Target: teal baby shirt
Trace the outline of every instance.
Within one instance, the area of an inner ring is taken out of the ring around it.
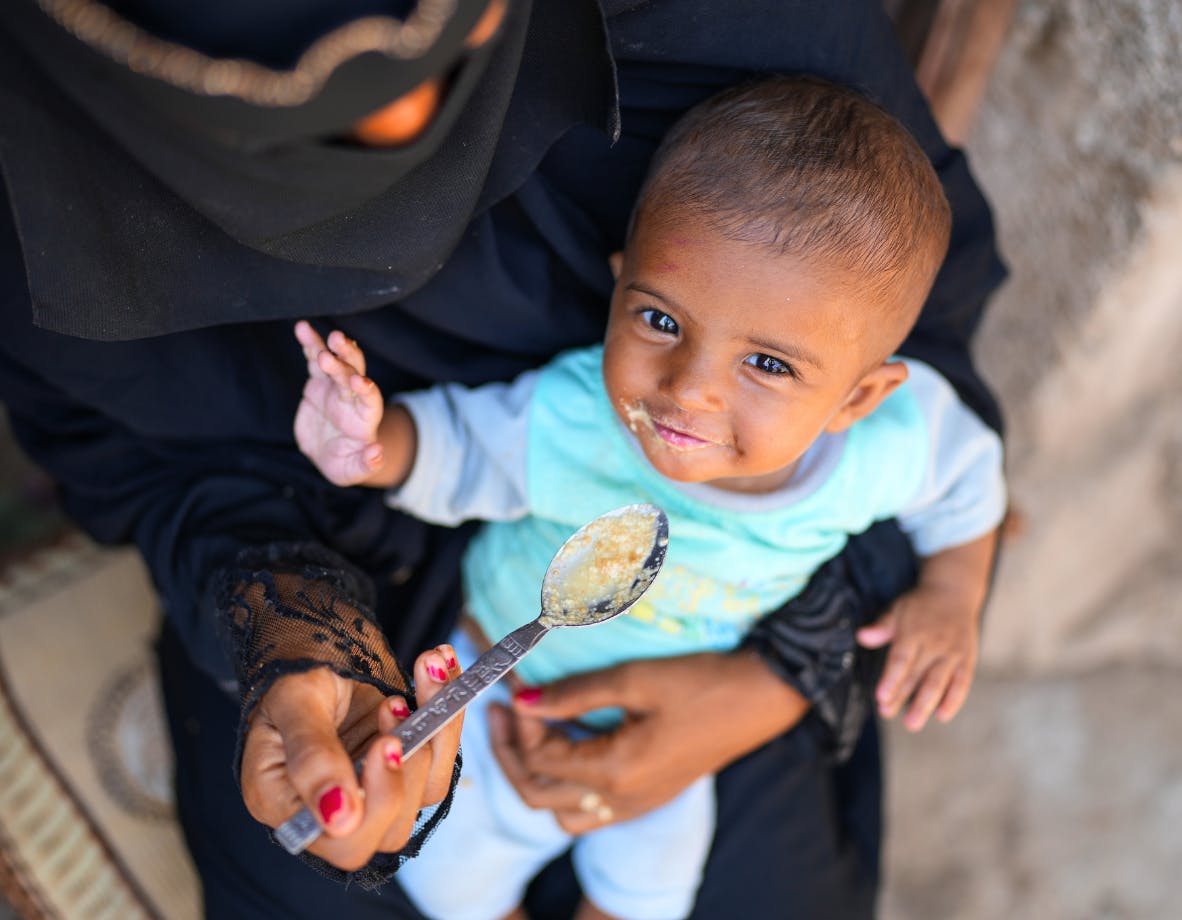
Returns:
[[[493,641],[537,614],[540,583],[554,552],[571,533],[599,514],[633,502],[651,502],[663,508],[671,521],[666,565],[649,591],[626,615],[594,628],[555,630],[518,668],[525,682],[542,684],[572,673],[603,668],[629,659],[671,656],[736,647],[753,622],[797,594],[819,566],[842,550],[848,536],[908,507],[923,485],[929,458],[929,434],[923,412],[906,384],[891,394],[875,412],[840,436],[829,436],[827,475],[812,475],[807,486],[761,496],[739,495],[705,486],[689,487],[665,479],[651,466],[608,402],[601,375],[602,347],[566,353],[538,372],[528,408],[525,456],[525,518],[487,524],[470,545],[462,567],[468,610]]]

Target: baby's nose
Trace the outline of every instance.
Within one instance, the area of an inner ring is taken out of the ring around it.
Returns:
[[[682,355],[671,363],[665,385],[666,392],[677,405],[686,411],[718,411],[726,404],[719,383],[719,371],[707,355],[691,354]]]

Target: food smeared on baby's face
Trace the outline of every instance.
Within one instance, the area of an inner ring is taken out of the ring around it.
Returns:
[[[621,416],[626,420],[627,426],[634,434],[639,434],[641,426],[652,426],[652,417],[643,406],[635,402],[629,403],[621,401],[620,406]]]

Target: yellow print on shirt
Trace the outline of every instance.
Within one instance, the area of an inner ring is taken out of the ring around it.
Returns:
[[[667,633],[678,634],[687,629],[698,631],[709,621],[750,622],[757,618],[765,606],[763,598],[756,592],[703,575],[681,566],[671,566],[664,569],[650,590],[629,612],[635,619],[650,624]]]

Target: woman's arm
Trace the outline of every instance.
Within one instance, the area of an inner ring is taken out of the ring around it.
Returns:
[[[741,650],[727,654],[703,654],[677,658],[630,662],[607,670],[575,677],[542,688],[540,694],[518,695],[513,711],[492,711],[493,749],[508,778],[531,807],[551,810],[567,831],[580,834],[604,823],[601,817],[579,807],[588,790],[596,792],[611,810],[611,821],[629,820],[670,800],[699,777],[717,771],[796,725],[810,707],[806,699],[772,672],[754,651]],[[620,707],[627,713],[623,725],[610,733],[575,742],[559,729],[546,729],[541,719],[570,719],[600,707]]]

